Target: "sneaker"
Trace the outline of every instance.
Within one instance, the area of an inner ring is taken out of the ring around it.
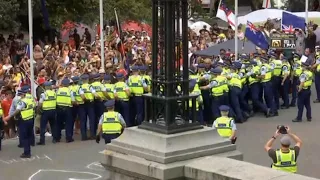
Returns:
[[[53,135],[51,133],[47,132],[45,134],[46,137],[51,137]]]

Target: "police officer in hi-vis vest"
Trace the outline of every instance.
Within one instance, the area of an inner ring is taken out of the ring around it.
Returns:
[[[63,125],[65,128],[66,142],[69,143],[74,141],[73,137],[74,121],[72,117],[72,103],[75,101],[74,94],[69,88],[70,80],[66,78],[61,81],[61,87],[57,90],[56,94],[57,110],[57,124],[55,130],[56,128],[56,141],[60,143],[61,135],[61,130],[63,129]]]
[[[84,102],[85,112],[85,118],[81,119],[80,120],[80,127],[82,136],[82,140],[87,140],[87,117],[89,117],[90,133],[90,139],[95,139],[96,130],[95,128],[95,124],[94,103],[94,98],[93,93],[94,95],[95,91],[89,83],[89,75],[85,74],[81,75],[82,84],[80,90],[79,88],[79,93],[82,98]]]
[[[110,100],[105,103],[106,108],[106,112],[104,112],[100,118],[97,133],[96,138],[96,142],[99,143],[101,134],[102,132],[102,137],[104,138],[105,142],[105,144],[110,143],[112,139],[114,139],[120,136],[126,126],[126,124],[121,114],[115,111],[114,110],[115,100]]]
[[[212,127],[217,130],[218,133],[221,137],[230,139],[233,144],[234,144],[237,138],[236,135],[236,130],[237,130],[235,122],[233,118],[228,116],[230,108],[230,107],[225,105],[221,105],[219,108],[221,116],[215,120]]]
[[[288,127],[282,126],[277,128],[277,130],[270,140],[266,143],[264,148],[268,153],[269,157],[271,158],[273,162],[271,166],[274,170],[275,169],[291,173],[296,173],[297,171],[297,158],[299,154],[301,148],[302,142],[300,138],[294,134],[290,132],[290,128]],[[281,143],[280,149],[273,149],[272,146],[274,142],[282,133],[283,135],[280,140],[280,145]],[[291,139],[293,139],[296,143],[294,147],[290,148],[291,143]]]
[[[31,144],[34,143],[34,127],[33,129],[34,123],[34,103],[32,99],[26,97],[26,95],[27,91],[23,90],[19,90],[18,92],[21,96],[21,99],[18,104],[14,113],[4,118],[4,121],[7,121],[14,116],[20,114],[20,120],[21,118],[19,125],[20,132],[19,136],[21,136],[21,143],[24,149],[24,151],[20,158],[30,158],[31,156]]]
[[[116,77],[118,81],[119,82],[115,83],[114,90],[114,96],[116,101],[116,105],[117,111],[119,111],[124,118],[124,119],[126,123],[127,127],[129,127],[133,126],[133,122],[130,121],[130,115],[129,98],[131,95],[130,89],[126,82],[124,78],[125,78],[123,73],[118,73],[117,72]]]
[[[42,111],[40,123],[40,142],[36,144],[39,145],[45,145],[45,136],[47,125],[48,121],[49,122],[52,132],[52,136],[53,138],[51,142],[56,143],[55,125],[56,123],[56,94],[52,89],[52,83],[47,81],[43,84],[45,89],[44,94],[43,92],[40,96],[38,108]]]

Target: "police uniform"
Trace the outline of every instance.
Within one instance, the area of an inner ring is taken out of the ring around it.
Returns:
[[[115,84],[111,83],[112,79],[112,76],[108,74],[104,75],[104,84],[103,82],[105,89],[106,87],[106,91],[108,95],[111,100],[114,100],[114,85]]]
[[[95,124],[96,118],[95,120],[94,105],[94,95],[95,91],[89,83],[88,84],[89,79],[89,75],[85,74],[84,74],[80,76],[83,83],[81,86],[81,88],[79,89],[79,93],[80,97],[81,95],[85,97],[84,101],[85,113],[84,118],[80,119],[80,126],[82,138],[82,140],[86,140],[87,138],[87,117],[89,118],[90,132],[90,139],[95,139],[96,130],[95,126],[96,122]]]
[[[141,75],[147,85],[148,89],[147,87],[147,91],[144,92],[146,93],[150,93],[151,91],[151,86],[152,82],[151,80],[151,76],[147,74],[148,68],[148,66],[144,65],[140,67]]]
[[[282,109],[288,109],[290,105],[289,103],[290,85],[290,74],[291,66],[286,57],[283,57],[282,59],[283,63],[281,72],[282,82],[283,82],[282,89],[283,95],[282,93],[282,98],[284,103],[281,106]]]
[[[43,84],[46,89],[40,96],[39,103],[43,104],[42,105],[42,111],[40,123],[40,142],[36,144],[40,145],[44,145],[45,143],[45,134],[47,129],[47,125],[49,121],[49,123],[52,131],[53,141],[53,143],[56,143],[56,132],[53,130],[55,130],[56,122],[56,93],[52,90],[51,89],[52,83],[50,82],[46,82]]]
[[[28,98],[24,97],[19,101],[19,102],[16,109],[21,111],[20,112],[20,116],[21,120],[19,124],[20,133],[19,136],[21,136],[21,145],[23,146],[24,150],[23,154],[19,157],[24,158],[30,158],[31,156],[31,144],[34,143],[34,132],[33,128],[34,124],[34,104],[32,100]],[[24,91],[19,92],[25,94],[28,92]]]
[[[148,87],[143,78],[143,77],[137,74],[133,74],[135,75],[130,75],[127,82],[130,89],[131,95],[131,99],[129,100],[133,102],[130,103],[131,107],[130,109],[132,110],[130,113],[131,119],[131,123],[135,125],[139,125],[143,122],[144,118],[144,100],[143,96],[144,90],[147,90],[147,86]],[[132,68],[131,68],[133,72],[136,72],[140,70],[140,67],[136,66],[132,66]],[[136,118],[136,124],[135,121],[135,116]]]
[[[269,64],[272,71],[272,79],[273,95],[276,108],[279,109],[280,107],[279,100],[280,96],[280,92],[282,77],[281,78],[282,73],[282,69],[283,65],[281,60],[275,59],[276,58],[276,54],[274,53],[271,54],[270,62]]]
[[[240,69],[242,65],[242,64],[238,62],[234,62],[234,64],[232,67],[233,71],[229,74],[228,78],[231,80],[229,80],[230,94],[230,99],[231,105],[236,115],[236,121],[241,123],[245,121],[241,108],[241,104],[245,104],[242,102],[241,101],[241,95],[242,83],[240,75],[238,73],[238,69]]]
[[[126,126],[126,124],[121,114],[117,112],[112,110],[108,110],[108,111],[103,113],[100,118],[99,121],[99,126],[101,126],[102,133],[102,137],[104,138],[106,144],[110,143],[112,139],[115,139],[120,136],[123,130]],[[115,100],[110,100],[105,103],[106,108],[107,107],[114,107],[115,103]],[[99,137],[100,137],[100,135],[96,135]]]
[[[220,116],[222,117],[218,117],[214,122],[212,127],[217,130],[218,133],[221,137],[231,139],[232,137],[232,132],[237,130],[236,125],[233,118],[232,117],[224,116]],[[220,112],[221,111],[227,112],[231,109],[227,106],[223,105],[219,107]]]
[[[205,125],[205,122],[203,120],[203,107],[202,109],[203,100],[200,89],[198,88],[196,88],[197,80],[195,79],[191,79],[189,82],[189,87],[190,95],[195,95],[197,96],[196,101],[196,108],[195,108],[197,116],[197,120],[200,124]],[[190,99],[189,102],[189,107],[192,108],[192,99]],[[191,112],[188,118],[193,119],[192,114]]]
[[[91,83],[91,86],[94,90],[95,91],[94,96],[95,96],[94,103],[95,120],[95,129],[96,131],[97,127],[99,121],[99,117],[103,114],[104,110],[104,103],[107,99],[106,95],[105,97],[106,92],[106,88],[105,87],[100,81],[100,74],[93,74],[92,77],[94,82]]]
[[[290,106],[294,107],[296,105],[297,97],[297,87],[299,84],[299,78],[302,72],[301,62],[300,59],[300,55],[296,53],[294,54],[293,63],[293,69],[292,92],[292,97],[291,101]]]
[[[298,93],[298,113],[296,119],[292,120],[294,122],[301,122],[302,120],[303,110],[305,106],[306,108],[307,113],[306,111],[307,120],[310,121],[311,121],[312,117],[311,116],[311,107],[310,103],[311,93],[311,87],[313,79],[313,73],[310,71],[306,69],[305,68],[299,78],[301,88],[299,92]],[[308,67],[311,66],[307,63],[303,63],[302,64],[304,67]]]
[[[273,91],[272,85],[271,81],[272,75],[271,69],[268,63],[267,64],[268,59],[266,57],[262,57],[263,62],[260,69],[260,75],[265,77],[261,78],[261,82],[263,90],[264,98],[268,107],[270,108],[270,116],[273,116],[278,115],[278,112],[274,102]]]
[[[206,123],[210,122],[208,121],[212,122],[212,116],[211,101],[210,90],[201,90],[201,94],[203,98],[203,118]],[[209,81],[209,79],[205,79],[204,76],[207,74],[206,69],[206,64],[201,63],[197,65],[197,74],[199,78],[199,82],[198,83],[200,87],[203,86],[208,85]]]
[[[320,55],[317,55],[316,58],[317,59],[316,62],[314,75],[315,75],[314,79],[316,92],[317,98],[314,102],[315,103],[319,103],[320,101]],[[320,53],[318,52],[317,52],[318,54]]]
[[[73,92],[69,89],[70,80],[68,79],[63,79],[61,82],[62,87],[59,88],[56,93],[57,113],[57,125],[55,129],[57,130],[56,135],[56,140],[60,142],[61,136],[61,130],[65,127],[66,142],[69,143],[74,141],[73,136],[74,121],[72,117],[72,104],[75,100]]]
[[[30,101],[33,105],[33,107],[36,107],[36,103],[35,99],[31,93],[31,86],[29,85],[25,85],[21,87],[21,90],[25,92],[25,98],[30,100]],[[31,146],[35,146],[35,135],[33,130],[32,136],[33,136],[31,144]]]
[[[116,102],[116,110],[121,113],[122,117],[123,116],[126,123],[127,127],[129,127],[133,126],[133,124],[130,120],[130,115],[129,98],[130,94],[127,94],[128,89],[130,92],[130,89],[126,82],[124,82],[123,77],[124,79],[124,74],[120,73],[118,73],[117,72],[116,77],[119,80],[117,81],[119,82],[115,83],[114,90],[114,96],[117,97]]]

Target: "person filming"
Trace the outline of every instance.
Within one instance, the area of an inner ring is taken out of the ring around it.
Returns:
[[[270,140],[266,143],[264,148],[268,153],[269,156],[273,161],[271,168],[287,172],[296,173],[297,171],[297,158],[299,154],[302,143],[301,139],[297,136],[294,134],[290,132],[290,128],[287,126],[282,125],[277,127],[277,130]],[[280,140],[281,145],[280,149],[273,149],[272,146],[274,142],[281,134],[283,135]],[[293,139],[296,143],[294,147],[292,148],[290,147],[291,143],[291,139]]]

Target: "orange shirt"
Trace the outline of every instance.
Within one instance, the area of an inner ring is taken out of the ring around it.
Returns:
[[[4,116],[8,116],[10,108],[12,103],[12,99],[8,99],[6,98],[2,100],[1,105],[3,112]]]

